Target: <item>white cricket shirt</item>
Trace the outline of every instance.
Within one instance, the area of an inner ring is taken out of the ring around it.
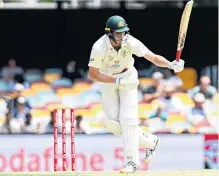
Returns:
[[[92,48],[92,49],[88,66],[93,66],[91,67],[99,68],[100,73],[102,73],[106,75],[111,75],[109,76],[116,74],[121,73],[123,69],[127,68],[130,69],[133,67],[134,63],[134,59],[132,56],[133,54],[139,57],[142,57],[149,51],[147,47],[140,41],[132,36],[128,34],[125,36],[125,40],[124,41],[121,45],[121,47],[118,52],[113,48],[107,35],[105,34],[95,42]]]

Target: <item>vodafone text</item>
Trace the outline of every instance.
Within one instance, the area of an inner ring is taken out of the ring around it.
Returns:
[[[23,148],[18,148],[16,152],[12,153],[9,155],[5,155],[4,153],[0,153],[0,172],[7,171],[19,172],[24,171],[51,171],[53,168],[53,149],[52,147],[48,147],[39,153],[40,152],[35,152],[31,153],[31,151],[26,151],[29,149]],[[87,155],[83,153],[77,153],[76,156],[76,170],[85,171],[89,170],[92,171],[100,171],[104,170],[104,166],[106,163],[107,159],[108,158],[104,157],[103,153],[92,153],[88,155]],[[121,147],[118,147],[114,148],[113,156],[114,160],[113,161],[111,170],[120,170],[123,166],[123,150]],[[147,170],[148,166],[144,163],[144,150],[140,150],[141,155],[141,170]],[[61,162],[61,154],[59,154],[58,170],[61,170],[62,167]],[[70,162],[70,157],[71,156],[67,155],[67,168],[70,169],[69,160]]]

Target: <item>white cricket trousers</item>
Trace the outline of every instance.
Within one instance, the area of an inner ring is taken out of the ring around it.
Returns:
[[[101,96],[103,103],[103,108],[104,112],[108,119],[117,121],[120,123],[124,148],[124,157],[125,165],[130,161],[132,161],[138,165],[139,165],[139,146],[138,123],[138,98],[137,85],[136,88],[123,89],[119,89],[116,84],[112,83],[103,83],[101,86]],[[123,73],[116,75],[117,76],[122,78],[126,77],[126,79],[138,79],[138,75],[136,69],[134,68],[132,69],[127,71]]]

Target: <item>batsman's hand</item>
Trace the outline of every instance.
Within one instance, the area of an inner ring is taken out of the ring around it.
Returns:
[[[184,68],[184,62],[185,64],[184,60],[179,59],[181,60],[177,61],[175,60],[169,63],[168,68],[174,70],[174,72],[181,72]]]
[[[130,89],[137,88],[139,84],[139,80],[137,79],[131,79],[121,78],[117,77],[115,81],[115,84],[119,87],[117,88],[124,89]]]

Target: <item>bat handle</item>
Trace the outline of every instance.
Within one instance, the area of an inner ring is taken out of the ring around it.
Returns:
[[[181,55],[182,50],[178,50],[176,54],[176,61],[178,61],[179,62]]]

